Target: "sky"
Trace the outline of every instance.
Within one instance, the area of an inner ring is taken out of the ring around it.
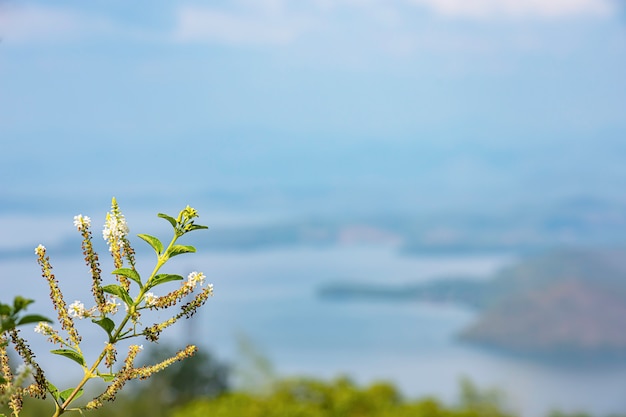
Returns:
[[[320,192],[324,198],[336,198],[349,189],[382,201],[393,195],[411,196],[411,205],[439,199],[447,204],[504,200],[511,203],[534,196],[618,195],[625,179],[626,139],[626,9],[620,0],[311,0],[156,1],[0,1],[0,176],[4,211],[33,206],[46,208],[46,198],[107,201],[114,194],[153,202],[210,193],[235,200],[230,193],[261,193],[279,205],[284,192],[292,196]]]

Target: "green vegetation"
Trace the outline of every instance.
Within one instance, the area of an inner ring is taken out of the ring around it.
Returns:
[[[141,384],[131,385],[109,408],[86,411],[84,415],[94,417],[126,417],[139,416],[162,417],[393,417],[522,417],[508,409],[502,393],[496,389],[482,389],[467,379],[460,380],[460,397],[455,403],[447,404],[435,398],[423,398],[413,399],[403,396],[393,384],[386,382],[376,382],[366,386],[359,386],[347,377],[341,377],[328,381],[304,377],[275,379],[268,387],[250,386],[233,390],[229,383],[230,368],[204,351],[200,354],[172,366]],[[45,414],[51,405],[27,399],[21,417],[38,417]],[[160,347],[150,350],[148,360],[154,360],[171,352],[169,348]],[[584,413],[565,413],[554,411],[545,417],[592,417]]]
[[[52,326],[48,318],[38,315],[24,315],[23,311],[34,301],[17,296],[12,305],[0,304],[0,404],[9,410],[0,410],[0,417],[6,416],[8,411],[14,417],[20,416],[24,406],[24,399],[30,397],[47,401],[48,411],[39,410],[38,415],[60,416],[64,413],[98,409],[106,402],[114,401],[122,388],[132,380],[144,380],[160,372],[173,363],[191,357],[197,350],[196,346],[190,345],[156,363],[135,367],[135,360],[144,345],[130,344],[120,367],[118,360],[118,347],[135,338],[144,338],[149,342],[156,342],[164,331],[184,318],[190,319],[213,293],[212,283],[201,289],[205,276],[200,272],[191,272],[185,282],[183,276],[158,272],[172,257],[197,251],[194,246],[176,244],[178,239],[189,232],[208,228],[194,223],[199,213],[188,205],[176,218],[161,213],[157,216],[164,219],[173,227],[173,236],[166,246],[156,237],[145,234],[137,235],[152,247],[156,254],[156,264],[149,275],[141,276],[135,261],[135,252],[128,238],[129,229],[114,197],[111,210],[107,215],[102,235],[113,258],[113,275],[116,283],[104,285],[106,277],[102,275],[99,256],[94,249],[91,229],[91,217],[80,215],[74,216],[74,225],[83,238],[82,247],[85,262],[90,272],[93,306],[87,309],[81,301],[76,300],[68,306],[44,246],[40,244],[34,249],[42,274],[50,289],[50,298],[57,315],[59,329]],[[81,367],[84,375],[68,388],[54,386],[58,379],[45,374],[29,345],[15,327],[37,323],[35,332],[44,335],[54,347],[50,352],[70,360]],[[104,347],[100,353],[86,351],[76,322],[87,318],[104,331]],[[157,310],[163,311],[179,306],[178,312],[170,314],[167,320],[145,327],[143,323]],[[13,347],[22,361],[22,366],[14,371],[10,365],[9,346]],[[161,285],[183,280],[178,289],[165,291]],[[183,400],[182,391],[171,391],[173,400]],[[83,397],[88,390],[93,399],[85,403]],[[191,382],[204,382],[201,378]],[[125,313],[120,312],[123,305]]]
[[[360,388],[347,378],[341,378],[328,382],[304,378],[283,380],[277,383],[270,394],[262,397],[244,393],[232,393],[213,400],[197,400],[173,412],[172,417],[202,417],[210,415],[217,417],[245,416],[252,417],[364,417],[372,416],[387,417],[498,417],[510,416],[496,405],[479,401],[459,404],[458,406],[447,406],[434,399],[425,399],[414,401],[405,400],[393,385],[385,383],[376,383],[364,388]]]

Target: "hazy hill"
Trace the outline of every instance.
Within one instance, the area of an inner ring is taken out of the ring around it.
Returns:
[[[547,286],[509,295],[500,301],[498,305],[485,311],[476,322],[461,334],[462,339],[515,352],[550,356],[561,355],[599,355],[622,356],[626,355],[626,332],[622,330],[626,322],[626,298],[624,292],[618,292],[603,286],[579,279],[565,279],[553,282]]]
[[[400,287],[374,287],[355,284],[333,284],[321,289],[320,296],[344,299],[354,297],[385,298],[391,300],[402,300],[456,303],[478,309],[480,313],[477,320],[459,335],[462,340],[511,352],[550,357],[568,356],[593,358],[606,357],[626,357],[626,250],[564,250],[530,258],[499,272],[490,280],[478,282],[459,279],[444,279],[424,284],[408,285]]]

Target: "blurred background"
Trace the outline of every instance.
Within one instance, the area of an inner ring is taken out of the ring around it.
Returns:
[[[403,0],[63,1],[0,0],[0,270],[3,300],[18,294],[33,295],[39,313],[48,309],[46,284],[40,282],[33,247],[45,244],[67,298],[88,298],[87,274],[71,217],[80,213],[93,217],[96,234],[115,195],[134,233],[166,235],[168,226],[155,213],[176,214],[189,203],[209,230],[188,237],[200,253],[176,259],[172,272],[205,271],[217,294],[194,320],[169,336],[172,341],[191,340],[236,369],[244,345],[264,359],[261,377],[232,377],[235,388],[298,374],[327,380],[345,374],[360,385],[386,379],[408,398],[434,397],[449,403],[463,395],[463,377],[480,387],[502,391],[507,409],[519,416],[539,417],[556,410],[603,415],[626,413],[626,7],[621,0]],[[140,251],[149,269],[152,254]]]

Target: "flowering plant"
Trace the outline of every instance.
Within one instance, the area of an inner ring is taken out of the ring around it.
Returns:
[[[33,301],[18,297],[12,306],[0,304],[2,323],[0,339],[0,400],[7,402],[14,416],[19,416],[25,395],[40,398],[50,395],[54,400],[55,410],[52,416],[57,417],[68,411],[82,411],[101,407],[105,401],[111,401],[128,380],[145,379],[173,363],[195,354],[197,348],[191,344],[172,357],[154,365],[137,367],[133,363],[143,345],[129,344],[126,356],[121,365],[116,367],[118,342],[142,336],[150,342],[158,341],[161,332],[183,318],[190,318],[213,294],[212,283],[202,288],[206,276],[200,272],[191,272],[186,279],[179,275],[159,272],[169,259],[182,254],[196,252],[193,246],[177,244],[177,240],[186,233],[208,227],[194,224],[198,215],[196,210],[188,206],[175,218],[161,213],[157,215],[169,222],[175,231],[167,247],[155,236],[144,234],[137,235],[153,248],[157,256],[156,265],[147,278],[142,277],[136,267],[135,253],[128,239],[128,227],[114,197],[111,211],[107,213],[103,234],[113,258],[115,283],[104,285],[98,257],[92,246],[91,218],[81,215],[74,216],[74,225],[83,237],[82,246],[85,261],[90,271],[94,305],[88,308],[79,300],[67,305],[54,274],[44,246],[40,244],[35,250],[42,273],[50,289],[50,295],[63,335],[50,324],[50,320],[38,315],[21,315],[22,310]],[[15,326],[37,322],[35,332],[45,335],[49,341],[58,346],[50,352],[78,363],[84,375],[74,387],[61,391],[48,380],[27,343]],[[106,333],[105,347],[90,363],[81,347],[81,338],[75,324],[75,319],[89,319]],[[167,320],[145,327],[140,321],[143,310],[162,310],[176,306],[195,291],[195,296],[183,305]],[[80,397],[87,382],[97,378],[109,384],[102,393],[79,407],[73,404]],[[14,378],[10,367],[6,349],[10,342],[25,364]],[[172,281],[182,281],[178,288],[163,295],[156,295],[153,291],[156,287]],[[35,382],[25,387],[22,386],[31,373]],[[125,313],[117,318],[122,305]]]

